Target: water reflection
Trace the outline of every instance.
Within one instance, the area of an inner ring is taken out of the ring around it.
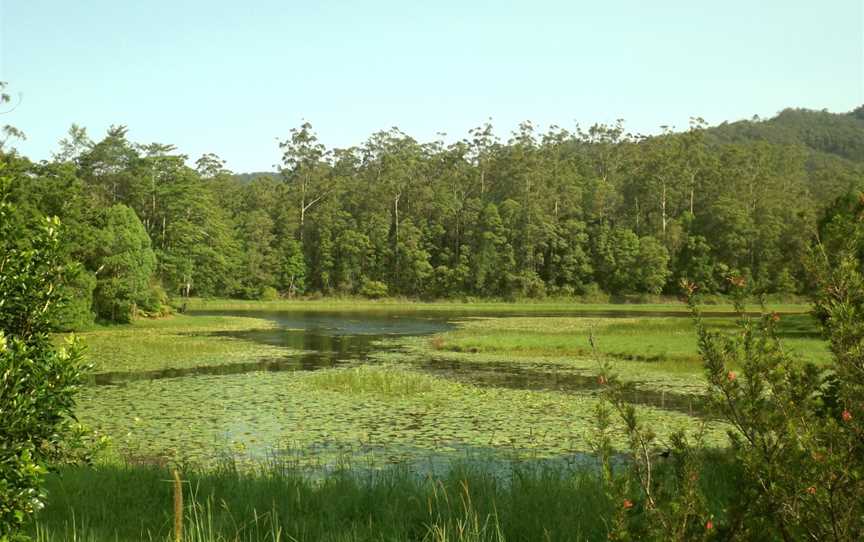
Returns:
[[[103,372],[91,376],[90,383],[96,385],[122,385],[128,382],[214,375],[233,375],[252,372],[310,371],[344,365],[375,363],[371,355],[399,349],[381,343],[382,339],[397,336],[414,336],[436,333],[451,328],[453,321],[466,315],[453,313],[436,313],[404,315],[380,313],[256,312],[254,316],[275,321],[280,327],[276,329],[245,331],[219,331],[207,335],[289,348],[296,353],[282,358],[270,358],[249,362],[132,372]],[[476,363],[465,360],[456,361],[433,357],[413,366],[430,374],[476,386],[539,391],[552,391],[578,393],[595,393],[599,388],[596,377],[564,371],[553,365],[545,366],[534,364],[530,367],[507,363]],[[699,416],[705,415],[706,409],[701,399],[691,394],[640,389],[627,398],[631,402]],[[604,313],[583,313],[587,317],[631,317],[640,312],[657,316],[656,312],[639,311],[613,312]],[[249,313],[220,311],[199,314],[235,316]]]

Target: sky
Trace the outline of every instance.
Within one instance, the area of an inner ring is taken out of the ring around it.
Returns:
[[[372,133],[395,126],[418,139],[456,141],[489,119],[503,139],[525,119],[544,129],[553,123],[567,129],[623,118],[632,133],[654,134],[662,124],[686,129],[690,116],[701,116],[711,123],[772,116],[788,106],[846,112],[864,102],[864,0],[734,0],[714,1],[646,0],[418,1],[171,0],[122,1],[118,0],[0,0],[0,81],[6,81],[14,103],[0,113],[0,124],[12,124],[28,136],[14,147],[34,160],[49,159],[72,122],[86,127],[92,139],[99,140],[111,124],[127,125],[131,141],[170,143],[194,160],[205,152],[217,153],[234,172],[271,170],[280,158],[278,143],[305,120],[311,123],[323,143],[332,148],[362,144]]]

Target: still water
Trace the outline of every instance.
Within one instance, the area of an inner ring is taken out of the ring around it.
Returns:
[[[80,418],[110,436],[124,455],[146,459],[168,458],[209,462],[225,453],[255,459],[278,455],[321,466],[344,460],[385,463],[406,461],[440,463],[456,458],[579,458],[590,448],[590,424],[597,401],[596,379],[535,364],[530,369],[509,363],[456,363],[431,356],[398,366],[397,370],[418,373],[433,378],[436,384],[420,393],[392,396],[343,393],[318,386],[313,375],[319,370],[382,366],[382,353],[390,354],[388,368],[400,359],[398,342],[386,339],[427,335],[447,330],[468,314],[451,313],[345,312],[196,312],[200,315],[250,316],[274,321],[278,327],[266,331],[215,332],[211,335],[290,348],[302,353],[244,363],[121,373],[106,372],[95,375],[80,404]],[[665,431],[692,425],[699,409],[692,396],[641,391],[630,398],[645,407],[645,415]],[[637,317],[630,311],[583,314],[592,317]],[[512,313],[486,316],[520,316]]]

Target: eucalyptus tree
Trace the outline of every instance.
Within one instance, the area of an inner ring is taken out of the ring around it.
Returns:
[[[688,210],[691,215],[695,216],[697,195],[708,181],[711,174],[716,168],[713,155],[709,153],[705,136],[705,132],[707,125],[706,121],[700,117],[691,117],[688,131],[680,135],[681,143],[680,151],[683,155],[685,175],[689,186],[689,201]]]
[[[500,147],[500,142],[495,134],[491,122],[487,122],[482,125],[469,130],[470,139],[465,142],[469,149],[468,157],[475,169],[477,180],[479,187],[480,198],[482,199],[494,183],[494,179],[490,175],[490,163],[495,157],[496,152]]]
[[[288,196],[294,200],[299,219],[297,237],[302,244],[307,215],[330,194],[333,188],[329,173],[328,154],[325,146],[320,143],[310,123],[305,122],[298,128],[291,129],[291,136],[278,144],[283,153],[280,172],[288,188]]]
[[[389,251],[391,259],[391,270],[395,277],[400,265],[400,231],[405,208],[414,189],[426,182],[427,149],[415,140],[394,127],[387,131],[374,133],[361,148],[362,158],[362,166],[370,192],[385,202],[390,216]]]
[[[634,193],[634,229],[638,232],[642,232],[640,217],[644,217],[647,233],[658,236],[665,244],[669,242],[669,231],[671,223],[684,209],[684,194],[688,188],[685,167],[686,158],[681,139],[665,125],[661,134],[644,140],[637,145],[639,150],[633,177],[638,186]]]
[[[73,123],[67,131],[67,136],[60,140],[58,144],[60,148],[58,152],[52,153],[53,161],[58,162],[68,162],[77,163],[79,158],[86,152],[93,147],[94,143],[89,137],[85,128]]]
[[[580,153],[584,156],[582,168],[586,183],[583,192],[583,215],[589,223],[605,223],[618,218],[622,204],[622,189],[628,168],[632,168],[631,164],[634,144],[639,138],[625,131],[623,119],[618,119],[613,125],[603,124],[595,124],[586,130],[577,126],[576,136]]]
[[[126,137],[128,130],[126,126],[116,126],[112,125],[103,139],[90,147],[79,157],[78,161],[82,178],[96,189],[96,195],[104,206],[128,201],[131,192],[136,191],[135,185],[141,182],[134,168],[139,157],[139,153]]]

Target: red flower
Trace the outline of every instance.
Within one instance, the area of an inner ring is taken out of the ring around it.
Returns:
[[[746,284],[746,280],[744,277],[736,276],[731,276],[726,279],[733,285],[739,288],[743,288]]]
[[[852,413],[848,410],[844,410],[841,416],[844,422],[849,422],[853,419]]]
[[[628,499],[624,499],[623,504],[623,508],[625,509],[629,509],[633,507],[634,506],[632,501]]]
[[[814,486],[809,486],[806,490],[807,493],[811,495],[815,495],[816,493],[816,487]]]
[[[712,530],[714,526],[713,521],[709,519],[706,523],[705,528],[706,526],[706,530]]]
[[[773,322],[775,322],[775,323],[780,321],[780,315],[776,312],[772,312],[770,317]]]
[[[698,285],[684,278],[680,282],[681,287],[691,296],[698,290]]]
[[[729,371],[727,374],[727,380],[730,382],[734,382],[737,377],[736,373],[733,371]]]

